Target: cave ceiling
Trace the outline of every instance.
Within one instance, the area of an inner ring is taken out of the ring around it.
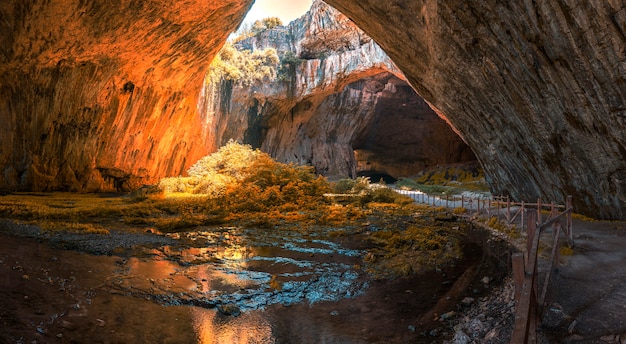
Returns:
[[[415,90],[458,131],[479,158],[493,191],[529,201],[537,197],[562,202],[566,195],[573,195],[576,211],[597,217],[611,219],[626,218],[626,15],[626,4],[620,0],[595,1],[559,0],[540,2],[517,0],[502,2],[470,0],[361,1],[327,0],[373,38],[395,62]],[[178,7],[167,1],[154,0],[139,2],[63,0],[55,1],[11,0],[0,3],[0,169],[0,184],[3,188],[51,190],[66,186],[71,190],[86,189],[101,182],[103,168],[110,168],[111,179],[121,170],[139,178],[135,183],[152,182],[161,176],[179,173],[207,151],[191,143],[206,142],[202,129],[208,123],[196,113],[197,99],[207,64],[231,31],[239,25],[253,1],[191,0]],[[189,126],[184,132],[172,129]]]

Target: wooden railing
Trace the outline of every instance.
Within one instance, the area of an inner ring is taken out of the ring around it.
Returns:
[[[572,215],[571,196],[567,196],[566,210],[560,213],[552,215],[547,221],[540,225],[536,225],[542,216],[540,211],[528,212],[527,225],[528,231],[527,252],[514,254],[512,258],[513,272],[516,289],[515,297],[516,303],[515,324],[511,339],[511,344],[537,343],[536,330],[540,322],[544,302],[551,275],[559,263],[559,232],[564,231],[569,247],[573,246],[572,221]],[[542,291],[539,295],[537,285],[538,279],[537,265],[539,244],[542,231],[552,226],[553,228],[553,242],[549,266],[542,287]],[[561,223],[563,219],[567,223],[563,227]]]
[[[491,198],[479,198],[440,196],[427,195],[422,193],[400,190],[395,190],[412,198],[417,202],[435,206],[444,206],[450,208],[462,207],[467,209],[467,216],[480,215],[494,216],[508,225],[512,225],[515,221],[519,221],[521,232],[527,232],[526,252],[513,254],[512,259],[513,274],[516,288],[515,295],[515,324],[511,339],[511,344],[537,343],[536,331],[540,321],[544,303],[552,273],[558,268],[560,258],[559,239],[562,231],[568,247],[573,247],[572,213],[573,215],[572,196],[567,196],[565,205],[550,203],[543,203],[540,197],[535,203],[521,202],[513,202],[507,197],[498,196]],[[541,294],[538,291],[538,274],[537,267],[539,246],[541,234],[551,227],[553,238],[549,266],[542,284]],[[549,213],[546,221],[542,223],[542,213]]]

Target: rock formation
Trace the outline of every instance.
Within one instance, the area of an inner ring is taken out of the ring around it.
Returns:
[[[361,0],[326,0],[349,17],[386,51],[419,94],[450,122],[477,155],[495,193],[507,193],[517,199],[530,200],[538,196],[557,201],[572,193],[576,211],[607,219],[626,218],[626,71],[626,6],[622,0],[590,1],[564,0],[542,1],[520,0],[503,1]],[[252,1],[195,0],[173,3],[161,0],[138,1],[76,0],[42,1],[32,0],[6,0],[0,4],[0,187],[14,189],[86,189],[103,183],[103,173],[121,185],[141,175],[147,183],[163,175],[176,174],[208,151],[208,145],[194,144],[209,139],[203,127],[211,123],[196,112],[197,93],[201,88],[204,69],[231,29],[239,23]],[[350,42],[334,39],[333,45],[350,46]],[[362,77],[344,82],[343,87]],[[298,91],[308,88],[298,83]]]
[[[445,116],[475,152],[483,167],[494,192],[508,194],[517,199],[532,200],[539,196],[562,203],[567,194],[574,196],[575,211],[606,219],[626,219],[626,58],[626,3],[621,0],[593,1],[562,0],[546,1],[515,0],[502,2],[475,0],[428,1],[326,0],[330,4],[340,10],[384,48],[420,95]]]
[[[284,59],[290,53],[297,58],[287,73],[272,81],[265,80],[250,86],[223,79],[220,83],[206,84],[204,101],[207,111],[206,117],[215,125],[215,148],[231,138],[253,144],[281,161],[313,165],[317,172],[332,178],[353,177],[362,172],[376,172],[396,177],[413,175],[430,166],[476,160],[471,150],[429,106],[416,94],[390,59],[374,42],[342,14],[318,0],[314,2],[309,12],[286,27],[279,27],[267,30],[237,43],[239,49],[260,50],[274,47]]]
[[[253,1],[216,0],[190,0],[172,5],[172,1],[158,0],[141,1],[79,0],[40,1],[36,0],[5,0],[0,6],[0,189],[25,190],[65,190],[88,191],[113,189],[122,190],[153,182],[166,175],[177,175],[208,152],[205,121],[197,111],[197,101],[207,66],[230,32],[241,22]]]

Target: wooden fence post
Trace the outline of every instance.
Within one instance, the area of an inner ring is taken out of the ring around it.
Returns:
[[[512,265],[513,273],[515,288],[515,306],[519,307],[520,298],[522,290],[524,279],[524,270],[525,258],[523,253],[514,253],[512,256]]]
[[[524,201],[522,201],[521,204],[521,228],[520,232],[522,233],[524,232],[525,216],[525,210]]]
[[[573,211],[572,211],[567,214],[566,219],[566,231],[568,247],[572,248],[574,245],[573,238],[572,219],[572,215]],[[572,205],[572,196],[568,195],[566,199],[566,209],[568,209],[573,206]]]
[[[507,222],[510,224],[511,219],[510,212],[510,198],[511,197],[507,196],[507,215],[506,213],[507,218]]]
[[[497,210],[497,214],[496,217],[498,220],[499,222],[500,218],[499,219],[500,215],[500,196],[499,198],[496,206]]]
[[[527,220],[527,243],[526,252],[530,252],[532,244],[532,239],[534,236],[537,229],[536,217],[534,213],[535,212],[530,211],[528,215]]]
[[[516,305],[515,322],[514,328],[511,337],[511,343],[519,344],[526,343],[536,343],[536,328],[538,319],[537,304],[536,272],[537,264],[537,254],[540,231],[536,224],[536,215],[533,211],[528,213],[528,248],[526,259],[523,278],[522,289],[520,293],[519,300]]]
[[[537,200],[537,223],[541,224],[542,222],[542,216],[541,211],[542,207],[541,203],[541,199],[540,196]]]

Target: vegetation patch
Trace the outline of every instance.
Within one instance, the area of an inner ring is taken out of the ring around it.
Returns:
[[[465,191],[485,192],[489,191],[488,185],[486,184],[482,170],[478,167],[471,165],[467,166],[443,166],[430,169],[423,171],[415,178],[401,178],[394,184],[399,188],[407,190],[417,190],[428,194],[445,195],[458,195]]]
[[[461,258],[462,252],[460,244],[463,232],[459,229],[464,226],[458,222],[436,221],[442,214],[436,209],[424,206],[420,208],[418,212],[409,217],[401,218],[392,226],[386,226],[381,229],[370,234],[369,239],[375,246],[367,255],[365,260],[368,271],[376,277],[385,279],[408,275],[440,266]]]
[[[372,184],[366,176],[353,180],[346,179],[332,183],[312,172],[312,167],[278,163],[265,153],[234,142],[230,142],[215,153],[201,159],[187,171],[187,176],[165,178],[157,185],[131,194],[108,197],[104,195],[59,193],[39,194],[12,194],[0,198],[0,216],[39,225],[43,230],[106,234],[110,231],[180,233],[197,231],[199,227],[209,231],[226,227],[296,231],[319,238],[338,238],[353,235],[364,236],[369,248],[364,269],[380,278],[402,276],[431,268],[460,257],[459,242],[459,224],[453,214],[442,208],[417,205],[409,197],[396,193],[383,184]],[[344,199],[331,198],[329,194],[349,195]]]
[[[233,82],[237,85],[248,86],[253,85],[258,82],[275,80],[277,76],[277,72],[280,64],[280,60],[276,51],[273,47],[261,50],[238,50],[231,43],[226,43],[218,53],[211,63],[207,80],[215,84],[223,80]]]

